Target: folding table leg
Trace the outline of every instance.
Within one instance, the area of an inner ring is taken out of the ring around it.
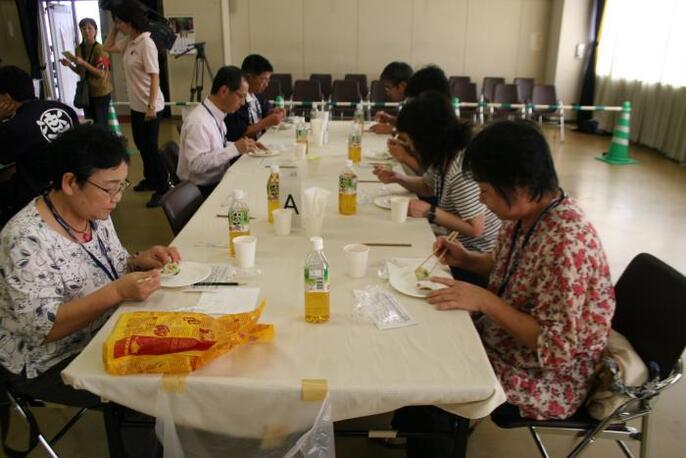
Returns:
[[[115,403],[109,402],[104,405],[103,411],[109,454],[110,458],[127,458],[122,438],[121,429],[123,411],[122,407]]]
[[[454,439],[453,452],[453,458],[466,458],[467,442],[470,433],[469,428],[469,419],[463,418],[459,416],[456,416],[456,427]]]

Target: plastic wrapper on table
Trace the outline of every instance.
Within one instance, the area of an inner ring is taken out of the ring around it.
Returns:
[[[266,303],[263,299],[259,307],[252,312],[214,317],[206,314],[185,312],[152,312],[146,311],[125,313],[120,316],[112,332],[103,345],[103,358],[106,371],[114,375],[149,373],[175,374],[191,372],[240,345],[252,342],[267,342],[272,340],[274,333],[273,325],[257,324]]]

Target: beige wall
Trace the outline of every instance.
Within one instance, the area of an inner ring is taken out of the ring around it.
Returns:
[[[163,5],[165,17],[184,16],[193,16],[196,38],[197,42],[206,42],[205,47],[206,55],[212,71],[216,72],[218,68],[224,65],[224,42],[222,28],[222,7],[221,3],[226,0],[164,0]],[[191,85],[192,73],[195,63],[195,54],[189,54],[177,58],[168,54],[168,66],[170,78],[170,96],[172,101],[184,101],[189,100],[189,90]],[[203,88],[203,96],[209,95],[212,82],[207,72]],[[179,109],[174,109],[175,114]]]
[[[0,57],[2,60],[1,65],[15,65],[30,73],[30,63],[27,54],[21,30],[16,4],[14,0],[0,0]]]
[[[545,74],[551,0],[246,0],[230,0],[230,45],[234,61],[239,63],[246,54],[253,52],[263,54],[273,62],[276,72],[290,72],[297,78],[307,78],[310,73],[331,72],[338,79],[348,72],[366,73],[371,80],[377,78],[384,65],[393,60],[407,61],[416,68],[433,62],[442,66],[448,75],[468,75],[480,83],[484,76],[503,76],[510,80],[516,76],[529,76],[543,82]]]

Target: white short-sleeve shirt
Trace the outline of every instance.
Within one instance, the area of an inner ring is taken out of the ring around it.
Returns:
[[[151,38],[149,32],[143,32],[134,39],[128,39],[123,43],[122,50],[123,65],[131,111],[146,112],[150,93],[151,81],[150,74],[159,74],[158,53],[156,46]],[[164,108],[164,96],[159,88],[155,102],[155,111],[158,112]]]
[[[105,313],[84,328],[54,342],[45,342],[45,338],[52,329],[59,306],[93,292],[112,281],[79,244],[66,238],[48,226],[38,213],[35,199],[10,220],[0,233],[0,364],[12,373],[21,374],[24,369],[26,378],[34,378],[59,362],[81,351],[110,316],[111,312]],[[126,272],[128,253],[120,243],[111,220],[97,221],[92,240],[82,245],[107,267],[108,260],[99,248],[98,239],[102,242],[106,252],[119,276]]]

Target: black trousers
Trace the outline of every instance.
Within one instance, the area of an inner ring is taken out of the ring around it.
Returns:
[[[454,456],[465,457],[469,423],[467,419],[452,414],[434,406],[411,406],[399,409],[395,412],[392,421],[392,427],[400,432],[415,433],[444,434],[444,437],[421,438],[413,437],[408,437],[406,454],[407,458],[449,458]],[[455,440],[455,435],[458,435],[458,441]]]
[[[135,144],[141,154],[144,171],[144,178],[158,194],[164,194],[168,188],[168,174],[158,150],[158,141],[161,111],[154,120],[145,121],[145,113],[131,110],[131,126]]]
[[[488,277],[483,277],[473,272],[463,269],[456,267],[451,267],[451,272],[455,280],[463,281],[485,288],[488,286]]]
[[[110,93],[104,96],[94,97],[89,97],[89,106],[84,109],[84,114],[87,119],[92,119],[94,124],[106,129],[108,126],[108,114],[110,99]]]

